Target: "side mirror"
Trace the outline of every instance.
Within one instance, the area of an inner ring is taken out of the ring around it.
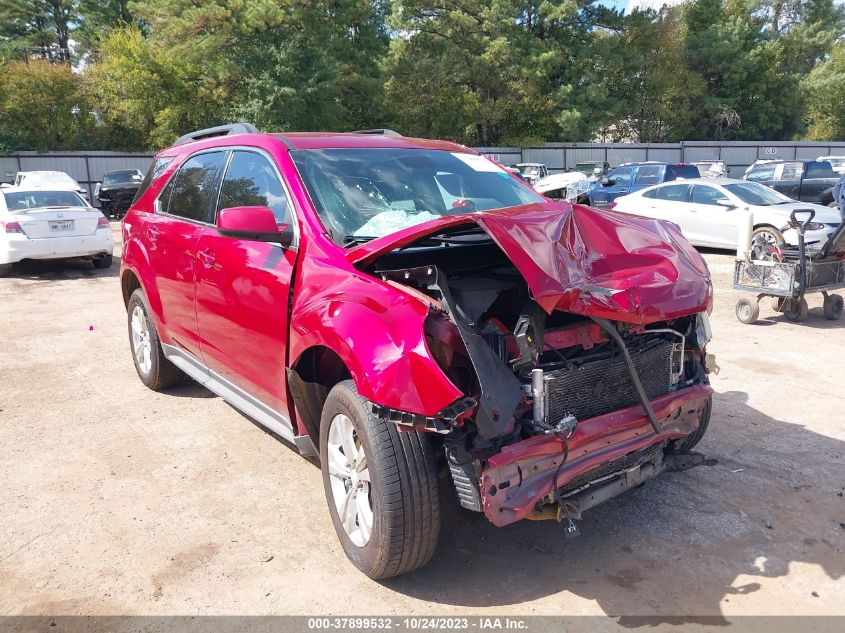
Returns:
[[[737,206],[730,201],[721,199],[716,201],[716,204],[727,209],[733,209]]]
[[[606,177],[603,177],[600,182],[602,186],[607,187],[615,185],[615,181]]]
[[[279,243],[284,247],[290,246],[293,240],[293,230],[290,225],[278,224],[273,213],[269,208],[261,206],[243,206],[223,209],[219,212],[217,220],[217,228],[219,233],[224,236],[236,239]]]

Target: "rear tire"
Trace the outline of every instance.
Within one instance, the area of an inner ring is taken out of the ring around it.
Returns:
[[[93,261],[93,265],[95,269],[107,269],[112,267],[113,261],[113,255],[109,254],[101,258],[95,259]]]
[[[807,317],[809,308],[806,300],[802,297],[799,299],[793,299],[784,305],[784,314],[787,319],[794,322],[798,322],[803,320]]]
[[[843,298],[839,295],[833,294],[825,297],[823,305],[824,315],[827,320],[837,320],[842,316],[843,310]]]
[[[741,323],[748,324],[752,324],[756,322],[759,317],[759,306],[758,302],[747,298],[740,298],[737,303],[735,310],[737,318]]]
[[[440,506],[436,463],[430,438],[418,432],[399,432],[394,423],[378,418],[372,413],[370,403],[359,395],[352,380],[346,380],[334,386],[327,397],[322,414],[320,432],[320,458],[325,492],[332,521],[344,551],[352,563],[371,579],[383,579],[411,572],[423,566],[432,558],[438,541],[440,526]]]
[[[139,288],[132,293],[127,307],[130,348],[137,373],[142,383],[153,391],[160,391],[174,385],[182,380],[186,375],[165,357],[144,292]]]

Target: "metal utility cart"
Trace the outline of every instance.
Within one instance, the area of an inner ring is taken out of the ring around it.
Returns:
[[[813,292],[821,292],[824,297],[824,316],[830,320],[838,320],[843,312],[843,297],[828,292],[845,287],[845,223],[820,247],[808,247],[804,241],[804,233],[816,213],[810,209],[796,209],[791,215],[789,226],[798,232],[798,252],[781,251],[776,247],[760,242],[752,245],[752,258],[736,260],[733,288],[757,293],[756,299],[742,297],[736,304],[736,315],[739,321],[746,324],[754,323],[759,318],[759,302],[764,297],[773,297],[772,306],[775,311],[782,312],[790,321],[802,321],[809,311],[804,295]],[[804,220],[798,219],[797,215],[806,216]]]

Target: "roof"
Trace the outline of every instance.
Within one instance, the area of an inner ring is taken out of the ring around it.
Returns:
[[[294,132],[292,133],[275,133],[271,135],[284,141],[292,149],[364,148],[385,148],[430,149],[456,152],[472,152],[467,148],[454,142],[375,134]]]
[[[754,182],[740,179],[721,177],[722,178],[679,179],[668,181],[650,186],[649,188],[658,188],[666,185],[679,184],[694,184],[707,185],[714,184],[718,185],[741,184],[748,184]]]
[[[242,144],[258,146],[266,146],[268,140],[282,142],[289,150],[310,149],[360,148],[432,149],[452,152],[475,153],[473,150],[453,142],[377,134],[343,133],[319,133],[293,132],[291,133],[246,133],[228,134],[175,144],[161,150],[156,156],[174,156],[187,150],[191,152],[208,148],[232,146]]]

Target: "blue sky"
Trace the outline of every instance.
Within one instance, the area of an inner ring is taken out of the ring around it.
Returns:
[[[636,6],[645,7],[649,6],[656,9],[660,8],[664,4],[679,4],[682,0],[599,0],[600,3],[606,6],[618,9],[623,9],[627,11]]]

